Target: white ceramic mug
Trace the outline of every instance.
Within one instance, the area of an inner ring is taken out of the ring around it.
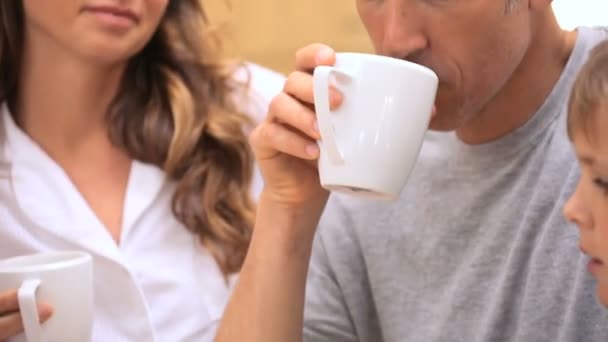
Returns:
[[[328,190],[374,198],[394,200],[403,188],[418,156],[431,117],[439,80],[433,71],[423,66],[402,60],[377,55],[356,53],[337,53],[335,66],[318,66],[314,72],[314,93],[315,107],[321,138],[319,142],[320,149],[319,170],[321,185]],[[336,110],[330,110],[329,99],[329,85],[335,86],[344,96],[344,103]]]
[[[21,313],[25,329],[25,333],[8,340],[12,342],[22,341],[33,342],[87,342],[91,340],[93,321],[93,281],[92,258],[88,253],[73,251],[57,251],[16,257],[0,261],[0,292],[18,289],[19,308]],[[53,314],[49,320],[41,325],[38,317],[37,302],[49,303],[53,308]]]

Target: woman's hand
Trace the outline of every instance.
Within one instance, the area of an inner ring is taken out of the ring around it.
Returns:
[[[19,307],[17,290],[12,290],[0,293],[0,341],[4,341],[13,336],[23,332],[23,326],[21,316],[19,312]],[[52,306],[45,304],[39,304],[38,309],[40,321],[42,323],[49,319],[52,314]]]

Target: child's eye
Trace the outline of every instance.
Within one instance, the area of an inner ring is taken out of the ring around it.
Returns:
[[[598,178],[594,180],[595,185],[601,189],[607,196],[608,194],[608,180],[602,179],[603,178]]]

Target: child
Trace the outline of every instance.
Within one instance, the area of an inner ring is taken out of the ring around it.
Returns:
[[[598,281],[597,290],[600,302],[608,308],[608,40],[592,50],[590,57],[578,76],[572,91],[570,99],[568,118],[568,132],[575,149],[582,171],[580,180],[574,193],[564,207],[564,213],[567,218],[578,226],[580,231],[580,249],[590,257],[589,270]]]

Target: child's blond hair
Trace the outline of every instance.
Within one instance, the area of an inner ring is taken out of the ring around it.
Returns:
[[[571,139],[578,137],[579,133],[583,133],[588,139],[592,139],[596,138],[597,131],[594,127],[597,122],[597,116],[604,112],[604,115],[608,115],[608,41],[604,41],[594,48],[590,53],[589,58],[582,68],[578,75],[571,92],[568,110],[568,133]]]

